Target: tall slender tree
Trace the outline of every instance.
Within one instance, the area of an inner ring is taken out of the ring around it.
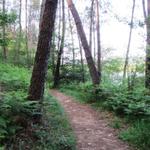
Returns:
[[[88,44],[87,40],[82,24],[81,20],[75,6],[74,5],[72,1],[73,0],[67,0],[68,6],[70,9],[75,21],[78,33],[82,43],[82,45],[84,49],[85,55],[89,69],[93,84],[95,85],[99,84],[100,80],[99,79],[99,75],[95,66],[92,56],[90,48]]]
[[[149,89],[150,89],[150,0],[147,0],[147,16],[146,23],[147,35],[147,39],[146,54],[146,62],[145,77],[145,87]]]
[[[79,49],[80,51],[80,55],[81,59],[80,57],[81,64],[81,68],[82,78],[82,82],[85,82],[85,74],[84,63],[82,49],[82,45],[78,34]]]
[[[69,9],[68,8],[68,13],[69,23],[70,31],[71,39],[71,43],[72,47],[71,45],[72,52],[72,56],[73,60],[72,58],[73,63],[72,67],[73,71],[74,74],[75,70],[75,53],[74,42],[73,31],[73,27],[71,21],[71,17]]]
[[[18,62],[19,60],[19,54],[21,46],[21,42],[22,32],[22,26],[21,22],[22,18],[22,0],[20,0],[19,3],[19,33],[18,38],[17,45],[16,58]]]
[[[55,71],[54,80],[54,87],[57,87],[59,83],[60,77],[60,68],[62,56],[64,47],[65,32],[65,7],[64,0],[62,0],[62,34],[60,48],[58,54],[57,63]]]
[[[95,25],[95,20],[93,18],[93,30],[92,28],[93,36],[93,54],[94,62],[96,62],[96,38]]]
[[[94,4],[94,0],[92,0],[91,4],[90,15],[90,25],[89,38],[89,46],[92,52],[92,36],[93,22],[93,14]]]
[[[99,2],[100,1],[96,0],[96,6],[97,14],[96,12],[97,16],[96,19],[97,17],[96,31],[97,29],[97,53],[98,51],[97,56],[97,66],[100,78],[100,82],[101,80],[101,44],[100,35],[101,37],[100,32],[100,23],[99,16],[100,18],[99,11]]]
[[[132,12],[131,16],[130,29],[128,43],[126,54],[124,66],[123,73],[123,81],[126,77],[126,74],[128,65],[129,61],[128,63],[129,59],[129,55],[131,42],[133,27],[133,21],[134,17],[135,5],[135,0],[133,0]]]
[[[26,2],[25,5],[25,26],[26,30],[25,28],[26,35],[25,33],[26,37],[26,42],[25,40],[26,44],[26,51],[27,55],[26,53],[27,57],[27,63],[29,68],[30,66],[29,54],[28,41],[28,0],[24,1]]]
[[[47,71],[48,66],[48,62],[50,51],[52,36],[52,35],[54,28],[55,17],[57,5],[58,0],[46,0],[43,9],[44,7],[43,13],[41,17],[40,24],[40,28],[38,42],[37,48],[34,65],[32,74],[31,81],[29,89],[28,98],[30,100],[42,100],[44,92],[44,87],[45,79]]]
[[[6,40],[6,29],[5,22],[2,26],[2,34],[3,44],[2,48],[3,46],[3,56],[6,61],[7,57],[7,53]],[[3,8],[2,12],[3,10],[3,15],[7,14],[6,13],[5,4],[6,6],[6,4],[5,0],[3,0]]]
[[[59,0],[58,3],[58,9],[59,7],[58,12],[58,19],[59,17],[58,22],[58,36],[57,40],[58,39],[57,43],[58,51],[60,49],[61,39],[61,25],[62,19],[62,15],[61,11],[62,13],[61,9],[62,11],[61,6],[61,0]]]

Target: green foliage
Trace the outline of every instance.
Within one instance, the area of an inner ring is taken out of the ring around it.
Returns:
[[[121,120],[120,120],[117,118],[116,117],[110,125],[114,128],[116,129],[120,129],[122,125]]]
[[[82,83],[76,83],[74,82],[70,84],[66,84],[61,87],[60,90],[66,92],[70,95],[72,95],[76,97],[78,99],[83,102],[92,103],[90,102],[95,102],[95,100],[101,100],[99,99],[104,98],[106,97],[106,93],[104,91],[102,94],[101,89],[102,91],[101,87],[93,87],[93,86],[90,82]]]
[[[15,23],[15,22],[17,18],[16,13],[15,12],[7,13],[0,12],[0,26],[6,25],[10,24]]]
[[[48,94],[46,98],[47,100],[44,105],[45,105],[45,109],[48,111],[45,111],[49,126],[50,126],[50,131],[48,137],[47,136],[49,142],[47,143],[48,149],[53,150],[71,150],[75,150],[75,136],[74,138],[72,130],[65,113],[61,106],[57,103],[55,99],[49,95]],[[43,143],[46,140],[44,139],[43,139],[44,141],[40,141]]]
[[[135,91],[131,92],[125,91],[120,92],[115,91],[117,92],[115,93],[108,98],[107,101],[104,102],[103,106],[107,108],[116,112],[117,114],[122,115],[129,115],[133,117],[133,116],[138,117],[150,116],[150,96],[145,94],[147,93],[144,91]]]
[[[142,150],[149,150],[150,146],[150,131],[149,133],[150,125],[150,120],[146,120],[148,121],[139,121],[135,123],[133,123],[135,124],[126,131],[124,131],[120,134],[120,138],[133,144],[137,147]]]
[[[13,65],[5,64],[0,63],[0,84],[4,86],[6,89],[10,91],[11,90],[15,90],[19,89],[23,90],[27,90],[29,84],[30,72],[23,68],[17,67]]]
[[[2,96],[2,100],[0,102],[0,115],[1,113],[0,120],[0,140],[1,142],[6,139],[9,138],[15,134],[18,129],[21,129],[22,125],[25,126],[16,118],[20,118],[20,120],[25,120],[23,121],[27,122],[28,118],[32,116],[33,114],[37,109],[37,102],[30,101],[26,101],[25,97],[25,93],[21,91],[17,91],[19,92],[13,92],[5,93],[0,96]]]
[[[115,58],[113,59],[109,59],[105,61],[104,62],[103,67],[104,65],[104,71],[110,74],[110,73],[121,72],[122,71],[123,61],[121,58]]]
[[[5,26],[5,27],[9,25],[10,24],[11,24],[15,23],[17,17],[15,13],[14,12],[8,13],[4,13],[0,11],[0,27]],[[5,32],[6,36],[5,34],[5,39],[2,38],[2,34],[0,32],[0,46],[8,46],[8,44],[10,40],[7,35]]]
[[[0,120],[0,149],[3,149],[3,145],[7,148],[18,149],[24,149],[24,147],[28,147],[33,150],[49,149],[50,150],[75,150],[75,141],[70,124],[69,124],[64,111],[56,101],[56,100],[49,95],[46,96],[44,101],[42,105],[43,105],[42,113],[38,111],[41,110],[41,105],[37,102],[33,101],[29,101],[26,99],[27,93],[27,88],[29,84],[30,73],[27,69],[7,64],[0,64],[0,89],[1,87],[0,96],[0,115],[1,113]],[[35,123],[35,116],[42,116],[42,123]]]
[[[70,83],[71,82],[78,82],[78,83],[83,81],[83,76],[80,63],[75,65],[74,67],[74,71],[73,68],[72,63],[69,63],[65,64],[61,67],[60,78],[61,83],[66,84]],[[84,70],[84,75],[86,79],[87,74],[86,76],[86,70]]]
[[[32,128],[32,134],[31,134],[24,139],[17,138],[18,141],[15,145],[17,144],[17,149],[22,149],[27,146],[31,149],[34,150],[41,150],[45,149],[46,150],[75,150],[75,143],[76,145],[74,134],[73,136],[73,132],[66,116],[63,109],[61,107],[56,101],[54,98],[49,95],[45,95],[47,96],[44,98],[43,108],[43,112],[42,123],[40,124],[35,124]],[[33,142],[32,140],[32,136],[30,135],[34,135],[35,138],[36,136],[36,142]]]
[[[63,88],[62,86],[61,91],[63,91],[68,92],[66,93],[74,96],[81,101],[85,102],[100,103],[103,107],[113,111],[120,115],[123,115],[135,117],[146,117],[150,116],[150,96],[148,95],[146,90],[141,88],[136,88],[136,90],[132,91],[133,92],[127,90],[124,86],[120,85],[113,85],[109,84],[109,87],[105,85],[100,87],[93,87],[93,85],[88,82],[86,83],[82,83],[78,84],[74,83],[67,85],[63,85]]]
[[[28,73],[30,73],[25,69],[16,67],[12,65],[0,63],[0,90],[1,88],[0,95],[0,115],[1,113],[0,120],[0,144],[3,144],[4,141],[4,144],[6,140],[11,138],[14,134],[24,126],[21,122],[21,120],[24,120],[24,123],[27,122],[28,118],[33,115],[33,114],[37,109],[38,108],[37,103],[29,101],[29,103],[26,99],[27,86],[29,81],[29,77]],[[19,120],[16,118],[20,118]]]

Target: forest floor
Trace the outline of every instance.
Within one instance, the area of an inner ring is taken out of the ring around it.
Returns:
[[[77,150],[131,150],[127,143],[125,143],[118,139],[117,133],[115,129],[111,128],[109,125],[109,121],[105,118],[104,114],[97,111],[93,109],[88,105],[86,104],[82,104],[76,101],[71,97],[65,95],[57,90],[50,90],[51,95],[55,97],[64,108],[64,109],[68,116],[75,134],[77,141]]]

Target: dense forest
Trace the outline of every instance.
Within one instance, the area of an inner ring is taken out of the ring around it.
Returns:
[[[150,17],[150,0],[65,0],[1,0],[0,3],[0,150],[81,150],[85,149],[90,150],[150,150]]]

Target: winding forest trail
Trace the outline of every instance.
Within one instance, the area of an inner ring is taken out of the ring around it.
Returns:
[[[114,129],[108,126],[108,121],[99,113],[94,110],[89,106],[85,104],[79,104],[81,103],[75,101],[69,96],[67,96],[60,92],[56,90],[50,90],[51,95],[55,97],[64,108],[69,117],[71,124],[77,139],[77,150],[130,150],[129,146],[118,139]]]

